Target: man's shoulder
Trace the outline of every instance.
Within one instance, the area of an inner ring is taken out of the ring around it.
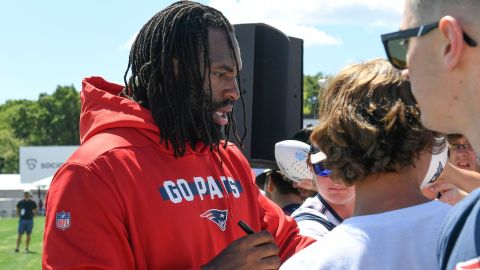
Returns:
[[[439,259],[442,269],[446,266],[452,269],[460,262],[467,261],[476,257],[480,256],[480,252],[477,247],[480,246],[480,234],[478,234],[478,225],[480,222],[480,189],[477,189],[451,209],[442,227],[438,244],[438,252]]]
[[[353,260],[359,256],[361,248],[358,247],[359,245],[353,241],[349,233],[341,229],[344,227],[340,225],[333,230],[325,235],[316,242],[297,253],[283,265],[281,269],[351,269]],[[318,254],[322,254],[323,256],[318,257]]]
[[[237,145],[229,141],[227,143],[225,148],[225,141],[221,140],[223,141],[220,141],[220,148],[227,152],[241,153],[241,152]]]
[[[454,207],[453,206],[452,212],[456,211],[461,212],[467,210],[472,210],[475,205],[480,205],[480,188],[477,188],[477,189],[470,193],[465,199],[460,202]]]
[[[311,197],[306,199],[303,203],[292,215],[294,217],[297,215],[305,213],[309,213],[322,217],[326,218],[324,214],[322,213],[321,212],[322,204],[317,195],[316,197]]]
[[[447,218],[445,222],[445,225],[451,224],[455,224],[464,222],[466,218],[471,215],[479,216],[480,206],[480,188],[478,188],[452,208],[448,214]]]
[[[220,152],[228,158],[231,159],[236,159],[244,161],[248,163],[247,159],[246,158],[241,151],[235,144],[231,142],[227,142],[226,148],[224,145],[225,143],[226,142],[222,141],[221,140],[219,148]]]
[[[68,163],[88,164],[101,156],[103,156],[110,152],[115,150],[126,151],[136,148],[150,146],[154,143],[143,136],[140,136],[138,132],[124,129],[112,129],[101,133],[97,134],[81,145],[72,155],[67,162]]]

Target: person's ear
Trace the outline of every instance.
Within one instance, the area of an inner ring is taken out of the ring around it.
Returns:
[[[443,55],[443,60],[446,67],[450,70],[456,67],[460,61],[465,45],[466,45],[463,39],[463,31],[458,21],[454,17],[450,16],[445,16],[440,19],[439,24],[439,29],[442,34],[447,40],[444,50]]]
[[[266,182],[265,186],[265,190],[270,193],[272,193],[273,192],[275,188],[273,183],[274,182],[270,180],[270,176],[268,176]]]

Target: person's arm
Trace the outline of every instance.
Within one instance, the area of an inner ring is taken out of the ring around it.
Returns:
[[[238,239],[233,242],[228,246],[218,255],[211,260],[205,265],[200,268],[203,270],[231,269],[239,270],[244,269],[256,269],[260,270],[265,269],[278,269],[281,264],[278,254],[278,248],[275,244],[272,235],[266,231],[261,231],[263,232],[254,233]]]
[[[258,192],[258,198],[262,231],[242,237],[233,242],[207,264],[201,267],[202,270],[223,269],[278,269],[280,265],[296,252],[314,242],[312,238],[301,236],[299,234],[298,228],[293,218],[287,217],[279,207],[260,193]]]
[[[130,247],[123,208],[118,195],[104,180],[87,167],[74,164],[67,164],[59,170],[53,180],[46,198],[47,213],[45,223],[44,245],[42,263],[44,269],[75,269],[79,268],[100,269],[134,269],[135,265],[132,251]]]
[[[453,184],[441,181],[436,181],[436,182],[432,184],[429,188],[432,193],[435,194],[440,194],[438,199],[443,202],[452,205],[454,205],[464,198],[469,194],[464,191],[459,189],[455,186]]]
[[[19,216],[20,216],[20,207],[19,206],[20,202],[18,202],[16,208],[16,215]]]
[[[238,165],[243,167],[245,171],[249,172],[244,183],[251,186],[257,200],[256,204],[258,208],[260,225],[260,232],[254,233],[238,239],[232,243],[219,254],[201,268],[204,269],[278,269],[282,263],[296,252],[314,242],[312,238],[300,236],[298,228],[293,218],[286,216],[280,208],[262,194],[255,183],[255,176],[253,170],[251,170],[247,160],[243,156],[238,148],[233,147],[232,150],[237,152],[235,156],[240,157]]]
[[[271,233],[279,250],[278,255],[283,263],[294,254],[302,249],[315,242],[315,240],[309,237],[300,235],[298,226],[295,220],[291,216],[286,216],[281,208],[262,194],[261,193],[255,183],[255,173],[251,170],[247,160],[243,158],[243,166],[250,171],[250,177],[249,184],[253,186],[256,193],[259,217],[260,220],[261,230],[266,230]]]
[[[282,262],[284,262],[294,254],[316,241],[309,237],[300,235],[298,226],[295,220],[291,217],[285,215],[282,209],[264,196],[258,196],[258,200],[260,208],[262,230],[267,230],[272,234],[279,249],[279,256]]]
[[[449,162],[447,162],[446,166],[439,177],[437,181],[442,181],[450,183],[462,190],[469,193],[479,187],[480,187],[480,173],[473,171],[465,170],[457,167],[453,165]]]

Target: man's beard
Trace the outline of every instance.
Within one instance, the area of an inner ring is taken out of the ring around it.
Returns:
[[[193,101],[191,106],[193,115],[195,119],[196,125],[199,128],[208,129],[201,131],[196,130],[194,131],[197,135],[197,140],[208,142],[207,133],[210,134],[213,143],[219,142],[216,140],[225,139],[226,129],[230,128],[232,117],[233,112],[226,113],[229,121],[226,126],[219,125],[214,121],[213,116],[216,111],[223,107],[229,106],[233,106],[234,101],[230,99],[225,99],[220,101],[212,99],[211,95],[209,90],[205,90],[204,102],[201,102],[200,97],[196,95],[192,98],[196,101]],[[205,124],[201,123],[205,122]]]
[[[232,111],[233,112],[226,113],[226,115],[228,119],[228,123],[226,126],[222,126],[215,123],[213,119],[213,115],[211,118],[210,116],[210,121],[212,121],[216,128],[220,138],[225,139],[225,128],[229,128],[231,124],[232,118],[231,114],[234,112]],[[223,107],[229,106],[233,106],[234,105],[234,101],[229,99],[226,99],[220,102],[213,100],[212,103],[210,115],[212,115],[219,109]]]

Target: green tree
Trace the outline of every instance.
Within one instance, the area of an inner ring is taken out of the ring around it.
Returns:
[[[22,142],[14,137],[8,129],[2,129],[0,132],[0,173],[11,173],[11,174],[19,172],[19,148]]]
[[[309,118],[313,118],[318,116],[318,98],[323,88],[325,80],[328,78],[320,72],[315,75],[304,75],[303,80],[304,91],[303,94],[303,109],[304,117]]]
[[[19,159],[19,145],[25,145],[23,141],[15,137],[12,130],[10,126],[10,121],[18,112],[22,107],[28,106],[35,101],[21,100],[9,100],[4,104],[0,106],[0,173],[18,173]]]
[[[18,110],[17,114],[11,118],[10,125],[16,137],[24,141],[29,145],[75,145],[79,144],[79,126],[80,104],[79,94],[73,86],[58,86],[56,90],[52,95],[44,94],[40,94],[38,101],[23,107]]]
[[[19,147],[26,145],[79,145],[79,126],[80,104],[79,94],[73,86],[58,86],[55,92],[51,95],[43,93],[39,95],[38,101],[18,100],[11,100],[0,106],[0,173],[18,173],[19,159]]]

